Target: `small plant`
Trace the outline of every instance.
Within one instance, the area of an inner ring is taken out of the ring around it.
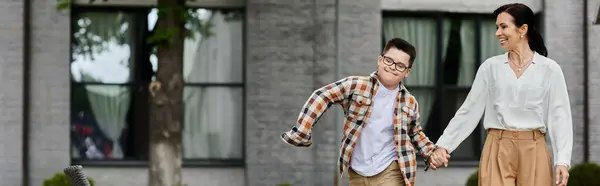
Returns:
[[[46,179],[43,184],[43,186],[71,186],[71,183],[67,177],[63,172],[58,172],[51,178]],[[95,185],[94,181],[90,178],[88,178],[88,182],[89,182],[91,186],[95,186]]]
[[[600,185],[600,166],[597,164],[590,162],[584,162],[586,163],[579,164],[572,167],[569,171],[569,178],[567,184],[569,186],[595,186]]]
[[[468,179],[466,183],[466,186],[478,186],[478,170],[476,170]]]

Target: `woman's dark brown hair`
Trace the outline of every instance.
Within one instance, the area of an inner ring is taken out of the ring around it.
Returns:
[[[548,53],[546,46],[545,46],[543,38],[538,30],[537,25],[535,25],[535,17],[533,11],[527,6],[523,4],[519,3],[510,3],[512,4],[507,4],[500,7],[496,9],[493,13],[495,17],[496,17],[503,12],[510,14],[513,18],[513,22],[517,27],[521,27],[522,25],[527,24],[528,28],[527,35],[529,40],[528,41],[530,49],[542,55],[547,57]]]

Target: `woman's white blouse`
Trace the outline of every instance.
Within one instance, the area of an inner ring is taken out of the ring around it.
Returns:
[[[570,166],[573,138],[570,102],[563,73],[559,65],[554,61],[534,52],[533,62],[518,79],[508,64],[508,53],[488,58],[479,68],[471,89],[466,99],[444,131],[436,144],[451,152],[473,132],[485,111],[483,123],[485,129],[526,130],[538,129],[549,135],[554,153],[554,160],[555,164]]]

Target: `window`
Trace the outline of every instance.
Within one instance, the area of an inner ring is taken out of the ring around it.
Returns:
[[[501,48],[495,34],[495,17],[488,15],[448,14],[438,13],[414,13],[384,12],[382,22],[383,46],[387,40],[396,37],[401,37],[416,46],[417,56],[410,76],[404,81],[408,89],[417,99],[419,103],[423,128],[426,134],[432,141],[436,142],[452,117],[464,101],[469,91],[479,65],[486,59],[506,52]],[[480,154],[485,138],[485,132],[481,123],[477,128],[453,153],[452,160],[479,160]]]
[[[148,159],[148,147],[149,97],[147,87],[154,78],[154,74],[157,69],[157,60],[155,48],[146,44],[157,20],[157,10],[153,8],[126,8],[122,9],[93,7],[76,7],[73,12],[72,24],[71,97],[71,149],[72,161],[82,164],[116,164],[144,164]],[[194,8],[204,29],[198,29],[195,37],[185,39],[184,44],[183,60],[184,66],[183,114],[182,153],[184,164],[228,164],[243,165],[244,151],[244,124],[244,92],[243,11],[235,9],[210,9]]]

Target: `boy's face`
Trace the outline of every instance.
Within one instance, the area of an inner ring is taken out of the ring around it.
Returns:
[[[409,64],[410,56],[406,53],[393,47],[383,54],[383,55],[378,57],[378,77],[383,84],[399,84],[403,79],[409,75],[410,71]]]

